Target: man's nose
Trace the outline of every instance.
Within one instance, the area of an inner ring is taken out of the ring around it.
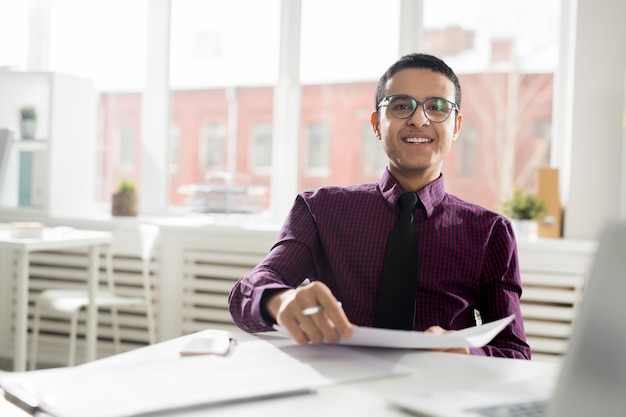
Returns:
[[[413,125],[420,126],[426,125],[430,123],[430,121],[426,116],[424,111],[423,104],[419,103],[415,109],[415,110],[411,116],[408,120],[408,123]]]

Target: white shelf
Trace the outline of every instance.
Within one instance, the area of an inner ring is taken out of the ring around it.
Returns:
[[[18,151],[35,151],[46,150],[48,147],[48,141],[41,139],[17,139],[12,142],[12,148]]]
[[[0,73],[0,91],[4,92],[0,98],[0,126],[14,132],[11,148],[11,156],[0,191],[0,214],[14,209],[38,211],[42,216],[63,217],[80,216],[92,211],[96,169],[96,127],[97,101],[93,81],[80,77],[53,72],[8,71]],[[33,140],[19,137],[19,109],[26,105],[37,108],[37,129]]]

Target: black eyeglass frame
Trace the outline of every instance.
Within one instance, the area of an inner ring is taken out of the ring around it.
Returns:
[[[420,105],[422,106],[422,110],[424,115],[429,122],[437,123],[441,123],[445,122],[449,118],[453,111],[459,111],[459,107],[457,103],[451,101],[443,98],[437,97],[433,97],[426,100],[422,102],[408,95],[404,94],[397,94],[384,97],[379,103],[376,108],[377,111],[379,111],[381,107],[389,105],[392,99],[399,97],[407,98],[415,104],[412,112],[408,116],[404,117],[400,117],[395,114],[391,108],[390,110],[392,115],[399,119],[408,119],[412,117],[415,113]],[[434,121],[430,118],[426,112],[426,108],[425,104],[433,100],[443,100],[451,105],[450,111],[444,119],[440,121]]]

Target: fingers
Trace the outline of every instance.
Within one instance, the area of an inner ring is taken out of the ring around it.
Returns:
[[[338,343],[341,338],[350,338],[352,335],[353,327],[345,313],[341,304],[336,301],[329,300],[324,303],[320,304],[323,308],[323,311],[321,315],[325,315],[328,320],[321,323],[330,323],[337,337],[335,338],[325,337],[331,343]]]
[[[425,330],[425,333],[432,333],[438,335],[440,335],[446,333],[446,330],[445,330],[439,326],[432,326]]]
[[[290,294],[288,298],[283,299],[278,313],[276,317],[278,322],[286,328],[296,342],[303,345],[308,343],[321,344],[325,340],[331,343],[338,343],[342,337],[350,337],[352,333],[352,325],[349,321],[343,309],[326,285],[316,282],[307,286],[299,288]]]
[[[318,299],[318,304],[310,310],[314,314],[308,314],[305,308],[302,313],[309,318],[312,323],[314,328],[313,333],[316,337],[311,339],[311,343],[322,343],[324,339],[330,343],[337,344],[342,337],[349,338],[352,333],[352,326],[347,317],[341,305],[333,298],[325,298],[322,300]],[[308,321],[303,320],[305,324]]]

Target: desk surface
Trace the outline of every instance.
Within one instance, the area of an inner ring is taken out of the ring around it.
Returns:
[[[209,415],[232,416],[283,416],[292,415],[318,417],[323,416],[408,416],[405,412],[388,404],[385,397],[404,389],[427,389],[440,388],[460,389],[472,387],[482,383],[490,384],[540,379],[555,379],[559,368],[556,363],[470,356],[434,352],[338,346],[343,355],[348,351],[355,355],[369,355],[373,361],[384,360],[409,371],[404,373],[327,385],[316,388],[310,393],[207,407],[201,407],[164,415],[205,416]],[[161,361],[175,360],[181,347],[189,338],[201,336],[204,332],[175,339],[82,365],[83,369],[95,371],[129,366],[143,362],[157,364]],[[235,333],[240,345],[237,349],[243,349],[247,343],[262,343],[280,347],[285,351],[301,352],[293,356],[300,361],[312,363],[326,360],[315,354],[306,353],[287,339],[272,333],[256,336]],[[26,415],[0,397],[0,415],[20,417]],[[317,349],[314,345],[305,349]],[[236,349],[232,355],[238,355]],[[345,371],[350,372],[347,366]]]
[[[17,238],[12,236],[9,228],[4,226],[0,228],[0,246],[14,249],[31,251],[52,250],[58,250],[83,246],[83,245],[106,244],[110,243],[112,236],[110,232],[86,230],[60,227],[54,228],[44,228],[41,238]]]

